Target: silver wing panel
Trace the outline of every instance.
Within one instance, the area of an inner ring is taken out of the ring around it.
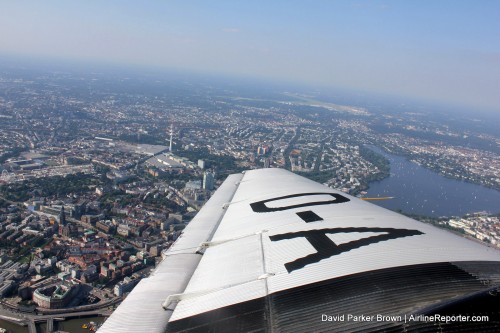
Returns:
[[[500,261],[499,252],[432,226],[419,222],[304,178],[282,169],[263,169],[246,172],[212,240],[220,244],[207,249],[185,292],[191,294],[206,292],[202,298],[192,298],[179,302],[170,320],[177,320],[195,315],[221,307],[259,298],[265,295],[325,280],[368,271],[420,264],[455,261]],[[307,222],[300,216],[308,212],[318,221]]]
[[[230,176],[192,222],[204,221],[213,225],[192,240],[188,234],[195,229],[187,228],[184,234],[185,245],[179,240],[170,251],[191,255],[187,249],[197,247],[195,243],[210,240],[199,263],[188,264],[190,277],[183,278],[183,287],[169,288],[171,277],[165,277],[165,292],[161,293],[161,298],[174,291],[182,294],[172,313],[161,309],[159,297],[154,301],[158,308],[153,312],[162,319],[150,319],[160,324],[162,330],[168,323],[182,327],[192,318],[200,318],[219,309],[235,309],[244,304],[254,305],[274,294],[276,299],[286,298],[287,292],[321,284],[347,280],[352,276],[361,281],[367,280],[361,273],[370,272],[395,272],[400,275],[409,266],[425,278],[421,265],[430,271],[441,270],[452,276],[458,268],[445,266],[452,262],[500,262],[500,252],[451,233],[411,219],[281,169],[261,169]],[[107,322],[103,332],[115,332],[112,328],[122,315],[121,307],[141,309],[140,299],[134,299],[137,287]],[[268,317],[266,329],[273,330],[271,305],[255,318]],[[170,265],[168,256],[160,266],[167,269]],[[231,203],[222,208],[223,200]],[[220,194],[221,200],[213,200]],[[473,290],[480,288],[475,284]],[[209,228],[210,237],[206,237]]]

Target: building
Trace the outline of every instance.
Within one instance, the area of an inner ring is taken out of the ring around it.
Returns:
[[[48,206],[44,204],[39,204],[41,203],[37,201],[36,206],[38,206],[40,211],[44,213],[49,215],[53,215],[59,217],[59,224],[62,215],[64,215],[64,222],[66,222],[66,217],[69,216],[73,218],[80,218],[84,209],[84,205],[80,204],[72,204],[56,205]]]
[[[185,190],[189,191],[193,191],[198,190],[202,188],[202,184],[201,180],[191,180],[193,181],[188,181],[185,186]]]
[[[10,280],[6,280],[8,281],[4,281],[0,286],[0,297],[4,297],[12,290],[13,290],[16,285],[14,281]]]
[[[82,283],[89,283],[95,281],[99,278],[99,274],[96,272],[93,273],[83,272],[81,275],[80,279]]]
[[[174,213],[170,213],[168,216],[167,222],[171,224],[183,223],[184,218],[182,214]]]
[[[203,189],[208,190],[213,190],[214,188],[214,174],[209,172],[205,172],[203,178]]]
[[[145,164],[147,167],[156,168],[162,171],[167,172],[180,173],[186,170],[195,170],[197,167],[197,165],[189,160],[189,159],[177,156],[170,153],[163,153],[146,160]]]
[[[119,184],[127,181],[133,178],[135,176],[131,173],[123,170],[117,171],[119,170],[112,170],[106,174],[106,177],[111,180],[116,184]]]
[[[117,296],[121,296],[125,293],[131,291],[140,280],[141,279],[140,275],[136,274],[136,273],[129,277],[125,277],[124,280],[115,285],[114,290],[115,295]]]
[[[35,265],[35,269],[37,273],[37,274],[44,275],[48,274],[48,273],[52,272],[53,268],[52,265],[46,262],[42,262],[40,263]]]
[[[160,256],[163,249],[164,249],[163,245],[155,245],[151,247],[149,251],[150,255],[154,257]]]
[[[257,149],[257,155],[265,155],[268,151],[269,147],[267,146],[259,146]]]
[[[159,170],[167,172],[180,172],[184,169],[184,165],[173,157],[173,155],[167,154],[162,154],[151,158],[146,161],[146,164],[152,167],[158,168]]]
[[[19,286],[18,291],[18,296],[23,300],[27,300],[31,298],[32,298],[32,293],[29,284],[29,282],[25,282]],[[3,298],[3,295],[2,296]]]
[[[109,220],[101,220],[96,222],[96,228],[97,228],[109,234],[110,233],[114,233],[115,229],[115,225]]]
[[[78,293],[80,285],[76,285],[69,283],[63,283],[57,282],[57,283],[36,289],[33,294],[33,301],[40,307],[50,309],[58,309],[66,307],[73,298]]]
[[[85,223],[95,225],[97,221],[104,218],[104,215],[102,214],[98,214],[100,215],[83,215],[80,220]]]
[[[198,167],[203,170],[204,168],[205,170],[205,161],[200,159],[198,161]]]
[[[118,224],[117,232],[118,234],[124,237],[128,237],[130,234],[130,228],[129,226],[124,224],[120,224],[119,226]]]

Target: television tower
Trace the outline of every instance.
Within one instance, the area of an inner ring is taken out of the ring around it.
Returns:
[[[172,152],[173,136],[173,122],[170,127],[170,137],[169,152]]]

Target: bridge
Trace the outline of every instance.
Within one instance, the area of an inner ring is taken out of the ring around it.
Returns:
[[[36,324],[46,322],[47,326],[46,331],[48,333],[52,333],[54,330],[54,321],[63,321],[68,318],[80,317],[97,316],[95,315],[109,317],[113,311],[105,309],[98,309],[96,310],[75,312],[52,314],[54,315],[23,315],[24,318],[14,317],[15,316],[0,315],[0,319],[2,319],[19,325],[28,327],[29,333],[37,333]]]

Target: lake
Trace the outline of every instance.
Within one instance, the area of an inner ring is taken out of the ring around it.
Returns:
[[[390,176],[384,180],[371,183],[366,197],[382,197],[391,196],[395,199],[371,202],[383,207],[394,210],[401,209],[403,212],[436,217],[445,216],[462,216],[468,213],[484,211],[491,213],[500,213],[500,191],[461,181],[447,178],[407,160],[406,158],[387,153],[376,147],[368,146],[374,151],[383,155],[389,159],[391,165]]]

